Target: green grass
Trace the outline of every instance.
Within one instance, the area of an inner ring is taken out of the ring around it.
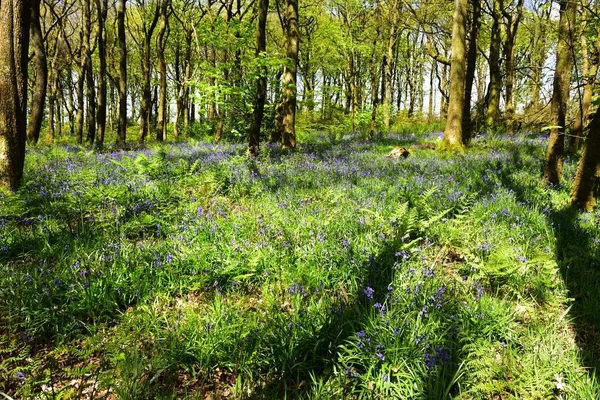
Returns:
[[[409,159],[389,160],[385,156],[393,146],[439,141],[439,134],[426,134],[420,130],[369,142],[357,136],[312,138],[293,153],[265,146],[257,160],[247,160],[243,146],[190,142],[129,151],[90,152],[73,146],[31,148],[28,152],[23,190],[0,200],[0,391],[14,398],[204,398],[209,394],[226,398],[382,398],[462,399],[503,398],[598,398],[599,258],[598,213],[577,214],[567,209],[569,185],[548,189],[539,184],[545,142],[536,138],[478,138],[464,156],[413,147]],[[574,173],[574,161],[566,163],[565,181]]]

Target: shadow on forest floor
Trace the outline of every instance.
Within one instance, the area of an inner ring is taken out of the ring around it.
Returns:
[[[582,216],[581,211],[568,207],[560,209],[545,210],[547,221],[551,226],[556,242],[555,259],[560,271],[562,280],[568,291],[568,297],[574,300],[569,313],[577,344],[581,353],[581,359],[591,376],[600,379],[600,255],[593,244],[594,239],[582,227]],[[543,189],[542,184],[526,188],[517,182],[508,174],[504,174],[500,177],[504,187],[513,190],[518,201],[523,202],[528,202],[527,192],[540,194]],[[523,167],[519,159],[515,158],[513,167],[517,170]]]

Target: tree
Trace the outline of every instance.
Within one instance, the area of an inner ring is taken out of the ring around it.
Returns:
[[[560,183],[562,173],[566,126],[567,103],[569,96],[571,73],[574,61],[572,49],[573,41],[573,32],[577,8],[577,2],[566,0],[560,0],[560,11],[556,65],[553,82],[553,91],[551,105],[551,111],[553,118],[552,126],[549,137],[543,179],[543,183],[556,185]]]
[[[506,21],[506,38],[504,46],[504,54],[506,70],[505,91],[505,117],[507,129],[507,133],[513,134],[514,130],[514,115],[515,111],[514,96],[514,87],[516,71],[514,51],[517,34],[523,13],[523,0],[517,0],[516,11],[509,10],[505,8],[502,11]]]
[[[447,122],[442,143],[442,149],[459,150],[464,149],[462,133],[463,108],[465,92],[466,62],[466,25],[468,4],[467,0],[455,0],[455,9],[453,18],[452,45],[450,76],[450,91],[449,98]]]
[[[297,73],[299,42],[298,11],[298,4],[297,0],[283,0],[285,18],[286,50],[287,62],[284,69],[283,80],[283,86],[284,98],[282,104],[282,148],[296,148],[295,122],[297,99]]]
[[[590,124],[587,138],[585,142],[583,152],[578,164],[578,166],[571,195],[571,204],[579,209],[590,210],[594,208],[597,202],[596,197],[598,186],[598,178],[600,175],[600,107],[596,112]]]
[[[465,90],[463,105],[462,130],[463,143],[466,144],[470,141],[472,135],[471,106],[471,97],[475,74],[477,59],[477,44],[481,19],[481,0],[472,0],[472,15],[469,33],[469,43],[466,57]]]
[[[500,103],[500,94],[502,82],[500,59],[501,45],[501,24],[503,0],[492,0],[491,12],[492,22],[489,57],[488,56],[490,75],[490,80],[486,97],[487,101],[486,122],[487,126],[492,126],[498,123],[500,113],[499,109]]]
[[[166,34],[169,27],[168,20],[169,15],[168,11],[170,7],[170,0],[162,0],[162,4],[160,6],[160,23],[156,43],[156,47],[159,63],[160,89],[156,137],[157,141],[164,141],[167,137],[167,67],[165,59],[165,54]]]
[[[260,129],[263,117],[264,107],[267,94],[267,66],[259,66],[259,74],[256,85],[256,91],[252,122],[248,133],[249,149],[249,154],[254,157],[258,154],[260,134]],[[258,19],[256,34],[257,47],[256,48],[256,58],[262,57],[266,50],[266,29],[269,0],[259,0]]]
[[[124,146],[126,142],[127,124],[127,50],[125,28],[125,22],[126,0],[118,0],[117,5],[117,17],[119,53],[119,79],[118,83],[119,103],[118,124],[117,145]]]
[[[97,114],[96,118],[97,122],[97,131],[96,146],[103,147],[106,128],[107,104],[107,91],[106,72],[107,68],[106,51],[105,22],[106,23],[108,8],[108,0],[95,0],[98,22],[98,52],[99,60],[98,83],[98,93]]]
[[[142,53],[141,62],[142,77],[143,81],[142,86],[142,102],[140,110],[140,120],[138,140],[139,144],[143,144],[150,131],[150,115],[152,103],[151,72],[151,43],[153,34],[159,19],[161,6],[157,3],[154,7],[154,11],[150,15],[150,20],[146,22],[146,9],[145,2],[141,0],[136,0],[136,8],[140,13],[138,30],[142,37],[141,43],[136,42]],[[133,35],[134,41],[137,36]]]
[[[0,66],[0,189],[17,190],[22,180],[25,156],[26,135],[27,77],[31,1],[25,0],[1,0],[0,5]]]
[[[44,108],[47,88],[48,76],[48,70],[46,53],[40,19],[40,4],[41,0],[31,0],[31,40],[34,48],[35,60],[35,85],[32,98],[31,107],[31,117],[27,133],[27,137],[30,142],[35,144],[38,142],[44,114]]]
[[[589,52],[586,31],[587,27],[588,7],[586,0],[582,0],[583,9],[580,20],[581,28],[581,42],[582,76],[584,85],[584,89],[579,110],[578,117],[575,119],[569,142],[570,151],[576,151],[580,148],[581,138],[584,133],[584,126],[588,123],[589,111],[592,101],[594,86],[599,63],[600,47],[600,32],[594,29],[596,38],[592,46],[592,50]]]

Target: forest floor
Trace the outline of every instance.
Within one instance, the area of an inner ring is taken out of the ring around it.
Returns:
[[[439,134],[393,136],[368,142],[354,135],[338,141],[315,140],[287,153],[266,145],[257,160],[249,160],[242,145],[189,142],[128,151],[91,152],[74,146],[39,147],[28,150],[23,190],[14,195],[0,195],[0,391],[13,398],[157,398],[192,398],[419,399],[600,398],[598,371],[600,352],[600,213],[577,213],[566,208],[575,160],[566,160],[564,186],[550,188],[540,185],[545,139],[534,134],[508,138],[479,137],[463,155],[444,154],[416,144],[439,143]],[[385,157],[395,145],[410,148],[411,156],[394,160]]]

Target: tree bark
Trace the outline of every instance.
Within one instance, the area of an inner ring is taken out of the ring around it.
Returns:
[[[104,26],[106,22],[108,9],[108,0],[95,0],[98,20],[98,55],[99,61],[98,82],[98,86],[97,123],[97,130],[96,145],[100,147],[104,146],[104,141],[106,128],[107,106],[107,91],[106,72],[107,68],[105,34],[105,28]]]
[[[502,82],[500,59],[501,43],[501,36],[502,0],[493,0],[492,19],[493,21],[491,30],[490,49],[489,57],[490,83],[488,88],[487,99],[486,124],[491,127],[498,123],[499,117],[500,94]]]
[[[127,51],[125,29],[125,22],[126,0],[118,0],[117,7],[118,40],[119,48],[119,85],[118,89],[119,99],[118,131],[117,140],[117,146],[123,146],[126,144],[127,122]]]
[[[592,100],[595,81],[599,63],[600,43],[600,35],[597,35],[591,54],[588,50],[588,46],[585,31],[587,23],[587,11],[585,8],[588,2],[584,0],[582,4],[584,8],[581,17],[581,47],[582,69],[582,76],[584,83],[584,89],[579,111],[578,116],[574,121],[574,125],[569,138],[569,147],[570,151],[575,152],[579,149],[582,142],[582,138],[584,134],[584,128],[589,119],[589,112]]]
[[[282,104],[282,148],[287,149],[292,149],[296,147],[295,121],[297,100],[297,71],[299,44],[298,11],[298,0],[284,0],[286,27],[286,49],[287,62],[284,69],[283,80],[283,84],[284,98]]]
[[[156,44],[157,54],[159,63],[160,89],[158,105],[158,111],[156,137],[157,141],[163,141],[167,139],[167,123],[166,119],[167,115],[167,68],[165,58],[165,49],[166,35],[168,27],[168,9],[170,5],[170,0],[162,0],[160,8],[160,22]]]
[[[472,16],[469,37],[469,43],[466,58],[465,90],[463,108],[462,127],[463,143],[468,144],[472,137],[471,114],[471,99],[476,68],[477,60],[477,44],[481,19],[481,5],[480,0],[472,0]]]
[[[464,149],[462,133],[463,108],[465,92],[466,58],[466,25],[468,4],[467,0],[455,0],[455,8],[453,18],[451,67],[450,70],[450,87],[448,111],[447,122],[442,143],[442,149],[455,150],[461,151]]]
[[[383,81],[382,86],[383,91],[382,96],[383,104],[382,102],[384,129],[386,133],[389,133],[391,124],[391,118],[392,88],[392,76],[394,67],[393,63],[398,34],[396,24],[392,23],[390,27],[386,52],[383,57],[383,73],[382,77]],[[393,22],[397,22],[395,17]]]
[[[35,60],[34,66],[35,68],[35,83],[31,103],[31,116],[27,133],[27,138],[30,143],[37,144],[40,134],[44,113],[46,95],[48,78],[48,70],[46,53],[40,19],[40,4],[41,0],[31,0],[31,41],[34,48]]]
[[[523,13],[523,0],[517,0],[516,13],[512,13],[507,11],[503,11],[506,21],[506,39],[504,49],[504,56],[506,64],[505,99],[505,116],[507,133],[512,135],[514,132],[514,115],[515,111],[514,96],[514,86],[516,71],[514,49],[518,30]]]
[[[256,157],[258,154],[260,139],[260,130],[262,122],[267,92],[267,67],[264,65],[259,67],[255,99],[252,122],[248,133],[249,151],[250,156]],[[257,45],[255,54],[258,60],[266,50],[266,27],[268,12],[269,0],[259,0],[258,21],[256,35]]]
[[[90,145],[94,144],[96,133],[96,103],[95,88],[91,57],[89,55],[86,59],[86,91],[88,104],[87,107],[87,140]]]
[[[141,66],[143,79],[142,88],[142,102],[140,110],[140,122],[138,140],[139,144],[143,144],[150,131],[150,117],[152,102],[151,79],[151,42],[154,30],[157,24],[160,13],[160,6],[158,3],[155,7],[154,14],[149,26],[146,26],[146,22],[142,22],[143,40],[143,52]]]
[[[558,41],[556,59],[556,65],[553,83],[553,92],[551,104],[551,111],[553,118],[552,126],[549,137],[543,178],[543,182],[547,184],[558,185],[561,179],[563,165],[564,147],[565,141],[567,104],[569,96],[571,73],[574,62],[571,49],[573,44],[573,31],[577,10],[577,2],[566,0],[560,0],[560,11]]]
[[[596,195],[598,187],[598,179],[600,175],[600,107],[596,112],[589,126],[589,132],[585,142],[583,152],[578,164],[578,166],[571,195],[571,204],[578,208],[590,211],[595,207],[597,202]]]
[[[31,15],[31,2],[26,0],[1,0],[0,6],[0,68],[0,189],[15,191],[19,188],[22,180],[25,156],[27,115],[27,75],[30,19]]]

